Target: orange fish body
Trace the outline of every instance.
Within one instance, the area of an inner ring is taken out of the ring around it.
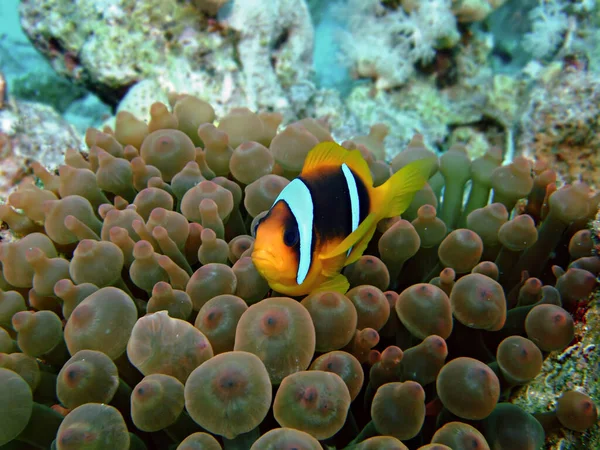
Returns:
[[[301,296],[317,291],[336,291],[344,293],[350,288],[346,277],[340,273],[343,268],[359,259],[365,250],[375,231],[379,220],[401,214],[409,205],[415,193],[425,185],[432,167],[431,161],[425,160],[414,161],[397,172],[381,186],[374,188],[369,167],[358,150],[349,151],[333,142],[323,142],[314,147],[307,156],[301,174],[284,188],[267,214],[261,219],[256,228],[254,248],[252,258],[255,266],[274,291],[291,296]]]

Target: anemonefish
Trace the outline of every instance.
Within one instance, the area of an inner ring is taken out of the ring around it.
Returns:
[[[266,279],[273,290],[286,295],[299,296],[318,291],[334,291],[345,293],[349,288],[348,280],[340,273],[344,267],[358,260],[365,250],[375,231],[378,222],[382,219],[400,215],[407,209],[415,193],[424,187],[431,171],[432,162],[428,160],[414,161],[397,172],[382,185],[375,188],[369,168],[359,150],[350,151],[333,142],[323,142],[314,147],[307,155],[301,174],[287,185],[281,192],[266,215],[255,226],[255,239],[252,260],[259,273]]]

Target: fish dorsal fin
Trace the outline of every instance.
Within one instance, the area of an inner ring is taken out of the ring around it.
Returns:
[[[372,174],[366,161],[359,150],[353,150],[348,152],[345,162],[352,171],[356,173],[363,182],[368,189],[372,188],[373,184]]]
[[[370,170],[367,163],[362,156],[359,150],[355,150],[349,151],[335,142],[327,141],[318,144],[309,152],[305,160],[301,175],[305,175],[314,170],[320,167],[329,165],[334,166],[340,166],[344,163],[359,177],[369,189],[373,184]]]
[[[320,143],[310,150],[306,157],[301,175],[304,175],[324,165],[341,165],[347,156],[349,151],[334,142],[328,141]]]
[[[339,274],[334,277],[318,286],[315,290],[311,291],[311,294],[315,292],[332,291],[338,292],[342,294],[346,294],[350,286],[349,282],[345,276],[341,274]]]
[[[370,232],[372,228],[376,226],[377,220],[377,214],[373,211],[363,221],[356,230],[349,235],[339,244],[335,248],[319,257],[323,262],[332,258],[338,257],[340,255],[345,255],[348,250],[359,242],[364,236]]]

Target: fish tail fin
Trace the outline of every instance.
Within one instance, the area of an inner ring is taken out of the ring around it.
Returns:
[[[420,190],[424,187],[428,180],[435,162],[433,159],[421,159],[410,163],[394,174],[382,185],[374,189],[375,211],[381,211],[379,219],[397,216],[405,212],[412,200],[416,192]]]

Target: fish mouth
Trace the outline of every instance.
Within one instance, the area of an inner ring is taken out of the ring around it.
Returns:
[[[264,250],[254,250],[251,255],[253,260],[256,261],[268,263],[273,264],[274,260],[274,255]]]
[[[277,257],[272,253],[268,251],[264,250],[254,250],[252,254],[252,259],[255,265],[260,271],[269,273],[270,274],[274,274],[282,270],[282,263],[281,259]]]

